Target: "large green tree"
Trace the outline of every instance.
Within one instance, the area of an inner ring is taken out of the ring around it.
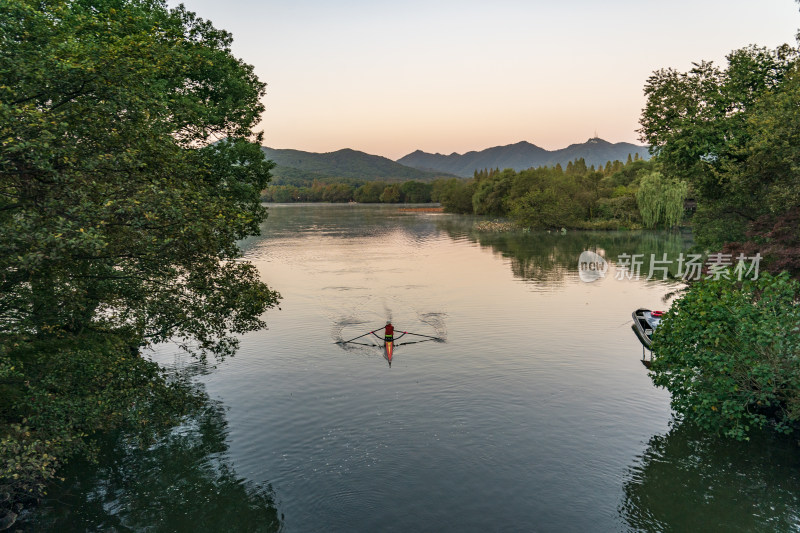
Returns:
[[[12,524],[23,498],[36,498],[65,458],[86,449],[84,442],[95,433],[122,427],[143,431],[173,422],[189,407],[191,394],[166,380],[156,365],[139,356],[140,346],[176,337],[188,340],[198,353],[228,354],[236,347],[236,334],[263,327],[263,312],[277,303],[279,295],[261,282],[254,266],[241,260],[237,240],[257,233],[267,214],[259,200],[272,164],[265,160],[253,130],[263,110],[260,100],[266,90],[251,68],[230,54],[231,36],[181,7],[170,9],[161,0],[4,0],[0,9],[0,399],[0,525]]]
[[[703,428],[743,440],[752,429],[770,424],[782,432],[797,431],[800,414],[798,352],[798,297],[800,286],[789,275],[800,276],[800,180],[797,141],[800,137],[800,89],[797,50],[784,46],[774,50],[752,47],[730,53],[725,70],[704,61],[686,74],[667,69],[656,72],[645,89],[648,99],[641,121],[643,139],[651,144],[664,173],[687,181],[696,195],[698,206],[693,225],[697,243],[719,251],[723,246],[730,255],[718,254],[718,260],[735,264],[726,272],[715,270],[707,279],[693,284],[683,298],[677,301],[655,333],[653,348],[657,356],[652,366],[652,380],[670,391],[675,412]],[[735,260],[741,254],[755,259],[757,252],[765,257],[761,276],[742,274],[744,264]],[[762,274],[765,267],[778,275]],[[643,179],[641,192],[651,183]]]
[[[759,115],[772,115],[771,121],[780,119],[772,107],[764,108],[764,103],[785,93],[797,60],[797,50],[785,45],[773,50],[753,46],[735,51],[727,56],[727,68],[722,69],[710,62],[697,63],[688,73],[666,68],[655,72],[649,79],[645,87],[647,102],[641,118],[641,139],[650,145],[665,174],[688,183],[697,196],[698,210],[695,219],[695,237],[701,245],[719,248],[724,242],[745,240],[748,226],[760,216],[771,212],[770,199],[779,194],[780,185],[774,180],[768,170],[753,164],[756,139],[764,136]]]
[[[705,429],[739,439],[746,439],[752,429],[769,425],[781,432],[797,431],[800,420],[800,335],[796,326],[800,321],[800,309],[796,302],[800,285],[785,273],[778,276],[763,274],[755,280],[746,278],[740,284],[721,277],[695,283],[685,295],[675,303],[655,332],[653,348],[657,355],[651,366],[651,375],[655,384],[667,388],[671,394],[671,405],[679,417],[687,419]]]
[[[159,342],[177,335],[198,340],[202,348],[225,354],[236,342],[228,335],[262,327],[261,313],[276,302],[277,295],[260,282],[254,266],[238,260],[237,239],[257,233],[266,213],[258,201],[272,165],[264,159],[252,130],[263,110],[264,87],[251,68],[230,54],[231,36],[180,7],[170,10],[160,0],[7,0],[0,16],[0,138],[0,273],[0,321],[5,331],[36,335],[93,330],[128,330],[135,340]]]

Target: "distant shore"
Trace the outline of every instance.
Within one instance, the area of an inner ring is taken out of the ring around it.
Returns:
[[[440,206],[436,206],[434,207],[407,207],[399,208],[399,212],[416,212],[437,213],[444,213],[444,207]]]

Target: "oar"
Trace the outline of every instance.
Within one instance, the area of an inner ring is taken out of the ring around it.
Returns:
[[[378,347],[378,345],[372,344],[363,343],[350,341],[349,343],[363,346],[374,347]]]
[[[374,330],[356,337],[347,341],[337,341],[337,343],[348,343],[368,335],[373,334],[373,333],[378,330]]]
[[[439,339],[433,338],[431,339],[427,339],[418,341],[402,342],[404,343],[395,344],[395,347],[412,344],[425,342],[429,342],[435,340],[441,340]]]
[[[418,334],[410,332],[403,332],[403,334],[409,334],[417,336],[429,338],[435,340],[445,340],[440,337],[429,336],[429,335]]]

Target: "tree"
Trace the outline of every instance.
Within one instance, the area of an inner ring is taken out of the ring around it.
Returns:
[[[271,201],[285,203],[296,201],[299,193],[297,187],[289,185],[279,185],[281,186],[269,187],[267,191],[268,198],[263,201]]]
[[[340,183],[338,184],[329,184],[326,186],[322,195],[322,200],[326,202],[340,203],[347,202],[353,199],[354,191],[350,185]]]
[[[385,184],[380,182],[369,182],[356,189],[354,194],[354,198],[357,202],[366,203],[380,203],[380,197],[385,187]]]
[[[276,302],[277,295],[260,282],[254,266],[238,261],[237,239],[257,233],[266,214],[258,199],[269,178],[270,163],[265,162],[258,143],[247,140],[262,111],[263,86],[248,67],[230,54],[231,37],[180,7],[170,11],[159,1],[98,3],[92,1],[39,3],[14,0],[4,16],[0,121],[4,141],[0,163],[2,175],[0,269],[3,273],[0,322],[12,330],[37,332],[131,329],[144,340],[161,341],[176,335],[196,338],[203,348],[225,354],[235,342],[228,334],[262,327],[261,312]]]
[[[438,197],[445,211],[452,213],[473,214],[473,209],[472,198],[476,187],[476,183],[474,179],[466,180],[452,178],[441,183],[438,193]]]
[[[403,183],[400,188],[403,201],[409,203],[426,203],[431,201],[431,197],[432,185],[412,180]]]
[[[588,168],[586,164],[585,159],[582,157],[575,160],[573,164],[573,173],[576,175],[582,175],[588,173]]]
[[[760,190],[741,182],[738,175],[749,158],[753,140],[760,133],[752,119],[762,110],[764,100],[782,94],[797,60],[797,51],[785,45],[773,50],[753,46],[733,52],[727,56],[728,66],[723,70],[708,62],[697,63],[687,74],[670,69],[657,71],[648,80],[645,90],[647,102],[640,121],[641,139],[650,145],[665,174],[687,182],[697,195],[698,209],[695,219],[695,236],[700,245],[719,248],[726,241],[744,241],[748,224],[769,210],[763,199],[776,191],[768,185]],[[761,177],[768,177],[768,173],[758,172]]]
[[[477,182],[476,189],[472,197],[473,213],[480,215],[488,215],[501,216],[507,213],[507,209],[506,202],[513,178],[517,174],[511,169],[506,169],[503,171],[486,177]]]
[[[678,225],[683,217],[685,199],[687,194],[688,188],[685,182],[665,179],[661,173],[655,171],[643,176],[636,197],[637,202],[645,227],[654,228],[660,223],[669,228]]]
[[[396,184],[391,184],[386,186],[380,196],[380,201],[384,203],[399,203],[401,200],[401,195],[400,186]]]
[[[198,353],[229,354],[236,348],[236,334],[264,327],[263,312],[277,303],[279,295],[262,282],[254,265],[243,261],[236,241],[257,233],[267,214],[259,202],[272,168],[260,149],[260,136],[251,133],[264,108],[260,101],[265,88],[249,67],[231,54],[232,37],[181,7],[169,9],[162,0],[6,0],[0,13],[0,178],[0,387],[7,402],[0,413],[0,454],[32,459],[31,476],[42,475],[79,448],[80,436],[128,424],[137,428],[155,399],[165,397],[166,419],[181,411],[155,365],[138,357],[139,347],[179,336],[194,343]]]
[[[763,273],[757,280],[747,279],[740,283],[730,279],[704,280],[693,285],[685,295],[673,305],[654,334],[653,350],[657,355],[651,367],[654,384],[667,388],[672,396],[672,407],[680,416],[706,429],[739,439],[745,439],[751,430],[771,423],[780,433],[797,429],[800,415],[800,335],[797,328],[786,326],[800,323],[800,309],[796,299],[800,286],[785,273],[778,276]]]
[[[576,177],[562,174],[557,169],[539,168],[520,172],[511,187],[511,197],[508,202],[510,207],[510,214],[513,219],[523,226],[539,228],[549,228],[572,227],[583,220],[584,208],[576,199],[580,190]]]
[[[584,209],[586,213],[585,218],[593,219],[595,214],[595,207],[600,198],[600,185],[603,178],[602,173],[596,171],[591,169],[583,175],[576,178],[577,183],[580,185],[580,189],[575,199]]]

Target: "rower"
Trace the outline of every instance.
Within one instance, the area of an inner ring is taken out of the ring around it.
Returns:
[[[393,341],[394,333],[394,328],[390,321],[387,321],[386,325],[384,329],[385,330],[384,341],[387,342],[391,342]]]

